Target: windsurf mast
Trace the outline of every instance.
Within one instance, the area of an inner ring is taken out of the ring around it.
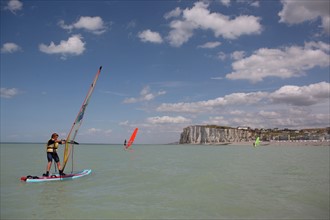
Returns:
[[[95,87],[96,83],[101,72],[102,66],[100,66],[98,71],[96,74],[87,94],[83,103],[79,111],[68,135],[66,139],[66,142],[64,152],[64,156],[63,160],[62,171],[65,168],[69,158],[71,152],[73,148],[74,144],[78,143],[74,141],[78,132],[79,129],[82,123],[85,111]]]

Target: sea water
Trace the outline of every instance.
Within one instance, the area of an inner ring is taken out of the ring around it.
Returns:
[[[6,144],[2,143],[0,147],[1,153],[1,219],[329,219],[329,146],[265,146],[259,147],[232,145],[223,146],[201,145],[133,145],[134,151],[125,151],[121,145],[99,145],[85,144],[75,146],[73,169],[70,162],[65,172],[92,169],[93,174],[76,180],[39,183],[28,183],[19,181],[21,176],[32,175],[41,175],[46,169],[46,156],[44,144]]]

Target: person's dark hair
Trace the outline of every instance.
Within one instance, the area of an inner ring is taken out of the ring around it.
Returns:
[[[54,138],[56,136],[60,136],[56,133],[53,133],[51,137],[52,138]]]

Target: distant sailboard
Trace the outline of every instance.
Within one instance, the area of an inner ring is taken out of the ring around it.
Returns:
[[[254,147],[256,147],[260,145],[260,139],[258,136],[253,144]]]
[[[125,150],[129,149],[132,145],[133,144],[138,131],[138,127],[137,129],[136,127],[132,134],[128,142],[126,144],[126,139],[125,141],[125,145],[124,143],[125,147]]]
[[[70,154],[71,154],[72,162],[72,167],[71,174],[61,176],[57,174],[52,175],[49,177],[42,177],[34,176],[28,175],[30,176],[21,177],[22,182],[23,181],[30,182],[42,182],[49,181],[62,180],[75,179],[80,177],[85,176],[91,173],[91,170],[89,169],[73,173],[73,148],[75,144],[79,144],[75,141],[76,136],[81,125],[83,120],[84,115],[92,94],[94,90],[96,83],[101,72],[102,66],[101,66],[96,74],[87,94],[85,99],[82,105],[67,137],[66,140],[63,159],[62,170],[65,168],[69,159]]]

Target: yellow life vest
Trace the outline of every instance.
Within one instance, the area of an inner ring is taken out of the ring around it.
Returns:
[[[50,145],[47,145],[47,152],[57,152],[57,149],[59,145],[59,143],[56,143],[56,142]]]

